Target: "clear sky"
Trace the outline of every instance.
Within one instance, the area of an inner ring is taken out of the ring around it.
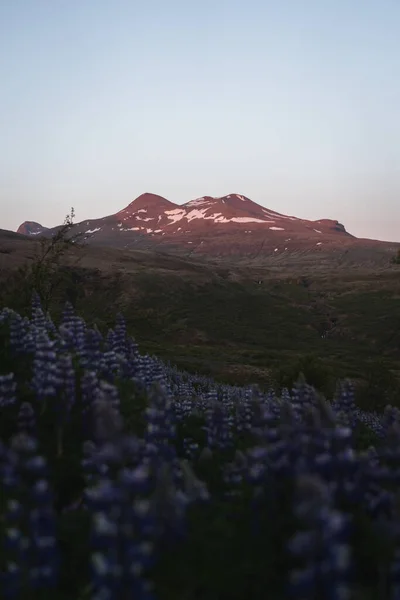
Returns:
[[[400,0],[68,0],[0,0],[0,228],[16,229],[23,220],[36,220],[47,226],[59,224],[73,205],[77,220],[99,217],[116,212],[145,191],[157,193],[179,204],[202,195],[244,194],[270,209],[304,218],[336,218],[357,236],[400,242]]]

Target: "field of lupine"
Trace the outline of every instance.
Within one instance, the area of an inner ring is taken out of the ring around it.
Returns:
[[[140,355],[135,341],[127,335],[123,317],[119,315],[114,328],[104,338],[96,328],[89,328],[68,304],[58,325],[45,315],[36,296],[30,320],[5,307],[0,314],[0,597],[5,599],[78,600],[237,600],[293,598],[297,600],[400,599],[400,523],[398,485],[400,480],[399,411],[388,406],[383,414],[365,413],[356,408],[351,382],[339,382],[335,397],[327,401],[301,379],[293,389],[277,392],[223,385],[206,378],[181,372],[153,357]]]

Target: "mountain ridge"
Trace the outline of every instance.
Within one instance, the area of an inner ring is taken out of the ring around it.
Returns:
[[[357,243],[372,244],[385,243],[372,240],[361,240],[348,232],[338,220],[322,218],[317,220],[302,219],[294,216],[282,214],[256,203],[246,196],[235,193],[217,197],[203,196],[179,205],[162,196],[147,192],[140,195],[118,212],[104,217],[82,221],[73,225],[73,234],[80,234],[85,242],[123,248],[154,248],[191,254],[218,256],[247,256],[251,257],[292,252],[329,250]],[[61,226],[46,228],[33,221],[25,221],[16,232],[31,236],[50,236]]]

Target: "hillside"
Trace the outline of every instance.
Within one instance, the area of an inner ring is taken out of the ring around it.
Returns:
[[[210,374],[222,380],[241,383],[250,381],[267,382],[271,373],[289,367],[306,355],[313,354],[332,372],[367,379],[372,365],[381,360],[394,374],[400,371],[399,339],[400,335],[400,284],[399,267],[390,263],[355,266],[339,257],[335,264],[309,263],[305,256],[296,255],[295,262],[263,264],[235,264],[228,262],[206,262],[156,252],[118,249],[100,246],[87,246],[83,250],[76,248],[66,261],[72,279],[69,287],[60,294],[59,302],[67,295],[91,323],[96,322],[104,331],[110,326],[117,310],[123,310],[129,328],[143,349],[190,370]],[[14,268],[33,258],[36,244],[31,238],[5,233],[0,235],[0,249],[1,297],[6,301]],[[14,293],[14,301],[24,302],[18,289]]]

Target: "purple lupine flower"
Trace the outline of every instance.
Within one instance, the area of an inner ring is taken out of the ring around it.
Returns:
[[[381,485],[386,480],[388,480],[387,473],[389,472],[382,466],[380,457],[377,453],[375,449],[371,449],[360,458],[358,479],[360,480],[360,489],[359,494],[360,498],[360,502],[372,519],[377,520],[383,515],[391,514],[393,507],[393,495]]]
[[[52,588],[56,586],[58,573],[58,555],[55,530],[56,520],[51,490],[47,480],[47,465],[45,459],[37,454],[37,443],[35,439],[24,433],[20,433],[12,439],[12,449],[16,456],[15,467],[19,477],[19,497],[24,500],[25,504],[19,518],[23,521],[23,531],[26,537],[23,537],[23,543],[25,563],[24,567],[28,572],[30,585],[36,589],[43,588]]]
[[[290,577],[289,592],[291,597],[307,600],[323,598],[330,600],[347,600],[351,598],[350,578],[351,570],[351,555],[349,543],[350,528],[349,518],[332,508],[329,489],[317,478],[302,476],[298,481],[297,493],[295,498],[294,513],[298,517],[303,530],[298,531],[289,543],[289,552],[303,565],[292,572]]]
[[[2,324],[8,322],[11,318],[14,313],[15,312],[11,309],[7,308],[2,308],[4,309],[0,310],[0,324]]]
[[[120,402],[119,393],[117,387],[105,381],[99,381],[99,394],[107,398],[111,405],[115,410],[119,411],[120,406]]]
[[[47,325],[44,311],[42,307],[40,296],[35,291],[32,296],[31,309],[31,323],[34,328],[38,330],[46,330]]]
[[[49,334],[57,335],[57,328],[54,323],[49,312],[47,312],[46,315],[46,328]]]
[[[80,359],[80,363],[83,368],[91,370],[96,368],[100,361],[102,356],[101,347],[102,338],[100,333],[95,329],[86,329],[84,348],[79,352]]]
[[[391,429],[395,423],[400,423],[400,410],[396,407],[390,406],[392,405],[387,405],[384,410],[382,418],[381,418],[382,436],[383,439],[387,438],[390,433]]]
[[[236,422],[236,428],[238,432],[245,432],[250,431],[252,425],[253,415],[252,407],[250,401],[250,397],[249,392],[250,391],[246,390],[245,395],[237,404],[236,414],[235,418]]]
[[[11,316],[9,324],[10,336],[10,345],[13,352],[18,355],[24,353],[25,346],[24,342],[27,334],[27,329],[26,324],[20,315],[15,314]]]
[[[72,323],[75,316],[75,312],[73,307],[71,303],[67,301],[64,306],[64,310],[63,311],[61,320],[61,324],[66,325],[68,328],[71,323]]]
[[[193,460],[199,450],[199,444],[189,437],[189,438],[185,437],[183,441],[183,447],[186,457],[192,460]]]
[[[246,464],[247,468],[245,473],[245,477],[254,488],[256,490],[262,483],[269,467],[268,463],[269,451],[267,447],[258,446],[260,447],[254,447],[248,450],[246,454]]]
[[[370,413],[357,409],[357,420],[368,428],[378,438],[383,439],[386,434],[382,425],[382,416],[374,412]]]
[[[154,476],[154,489],[151,497],[152,515],[156,517],[155,525],[159,535],[163,538],[170,541],[180,539],[184,533],[186,512],[190,501],[187,491],[185,487],[186,482],[185,477],[182,471],[182,463],[174,460],[168,462],[156,457],[152,461],[152,468],[151,472]]]
[[[300,377],[293,387],[291,395],[291,405],[294,411],[294,415],[301,415],[306,407],[312,405],[315,401],[315,390],[305,382],[304,377]]]
[[[16,400],[16,396],[15,394],[17,386],[13,373],[9,373],[8,375],[0,375],[0,407],[3,408],[15,404]]]
[[[74,343],[74,333],[72,329],[65,324],[61,323],[58,330],[59,337],[57,341],[57,346],[59,350],[67,352],[72,352],[75,350]]]
[[[205,409],[205,424],[204,428],[207,434],[207,446],[212,449],[216,447],[217,440],[216,437],[216,429],[214,419],[215,406],[218,402],[217,395],[215,390],[209,390],[206,394],[207,401],[207,405]]]
[[[81,399],[82,421],[82,431],[85,437],[91,437],[92,418],[92,414],[94,402],[98,399],[100,383],[95,371],[84,371],[80,383]]]
[[[34,308],[32,311],[32,316],[31,320],[32,324],[36,329],[40,330],[47,331],[47,324],[46,317],[42,309],[43,308]]]
[[[113,479],[121,464],[123,457],[120,444],[116,441],[96,444],[90,441],[85,442],[83,449],[84,453],[82,464],[87,485],[83,495],[86,506],[91,508],[92,496],[92,490],[97,488],[100,482],[104,483],[106,479]]]
[[[79,317],[73,316],[62,322],[59,328],[59,330],[68,345],[68,349],[78,352],[78,354],[84,350],[85,342],[86,323]]]
[[[81,396],[83,408],[83,412],[86,413],[91,407],[94,402],[98,396],[98,391],[100,386],[100,382],[97,375],[95,371],[84,371],[80,384],[81,390]]]
[[[154,505],[148,496],[154,488],[148,465],[140,464],[135,468],[122,467],[117,471],[113,480],[100,478],[95,486],[91,487],[87,492],[88,503],[92,513],[92,534],[91,538],[92,552],[91,562],[92,570],[92,581],[94,588],[94,597],[99,598],[132,597],[145,598],[150,591],[149,584],[145,578],[146,569],[154,562],[154,540],[158,533],[157,522],[155,518]],[[119,457],[123,462],[123,455]]]
[[[95,444],[90,439],[84,442],[82,450],[83,457],[81,463],[85,479],[87,486],[90,486],[91,482],[92,482],[96,475],[100,475],[95,459],[95,455],[97,448]]]
[[[85,336],[87,327],[85,321],[81,318],[77,317],[74,319],[73,326],[74,336],[75,348],[78,354],[84,351],[85,347]]]
[[[122,578],[118,549],[118,523],[120,512],[121,495],[116,484],[108,479],[101,479],[95,486],[88,490],[86,494],[92,515],[92,524],[91,545],[92,549],[91,560],[91,570],[93,590],[93,598],[103,598],[112,600],[119,595],[121,590]]]
[[[76,399],[76,375],[71,354],[64,353],[58,354],[55,369],[55,378],[54,383],[57,390],[58,400],[54,405],[54,407],[57,412],[59,424],[60,424],[68,417],[72,407],[75,403]]]
[[[59,328],[59,333],[64,345],[68,351],[76,351],[79,355],[85,351],[85,336],[87,327],[85,321],[79,317],[75,316],[73,312],[72,306],[67,303],[63,315]]]
[[[0,585],[1,597],[7,599],[15,599],[19,598],[23,588],[23,579],[26,559],[26,555],[28,548],[28,541],[21,530],[20,526],[20,522],[24,509],[21,503],[17,500],[13,499],[9,499],[6,505],[4,516],[5,529],[4,527],[3,549],[5,550],[7,558],[4,569],[0,577]]]
[[[187,499],[188,503],[203,502],[208,501],[210,497],[206,484],[195,475],[187,459],[180,462],[182,474],[182,480],[183,490]]]
[[[36,431],[36,419],[35,412],[30,402],[23,402],[20,407],[17,418],[17,427],[19,433],[23,433],[29,435],[33,435]]]
[[[145,411],[147,425],[145,437],[148,443],[157,447],[161,453],[163,453],[165,457],[174,455],[171,443],[175,436],[176,431],[173,411],[171,401],[166,392],[160,385],[154,384],[149,393],[148,406]]]
[[[98,366],[98,370],[102,377],[109,382],[113,382],[116,376],[120,375],[120,360],[117,354],[112,350],[108,350],[103,353],[100,359]]]
[[[357,408],[355,402],[355,393],[353,383],[349,380],[339,382],[334,404],[336,413],[342,413],[342,419],[343,423],[348,422],[351,427],[355,427],[357,420]]]
[[[158,384],[165,389],[164,372],[160,362],[146,355],[140,358],[140,364],[139,375],[143,380],[147,389],[151,388],[154,384]]]
[[[2,590],[2,597],[9,598],[19,598],[23,590],[25,575],[29,569],[30,549],[30,539],[27,524],[27,496],[26,463],[34,455],[37,445],[34,439],[24,434],[18,434],[12,438],[10,446],[2,462],[2,482],[6,503],[4,517],[4,536],[3,541],[7,559],[4,572],[1,579]]]
[[[246,477],[246,472],[249,472],[248,461],[247,457],[242,452],[237,450],[235,454],[234,460],[226,465],[223,471],[223,479],[227,489],[226,490],[225,495],[228,499],[239,495],[239,489]],[[258,482],[262,480],[262,470],[255,473]]]
[[[331,482],[330,480],[331,489],[335,491],[338,495],[345,498],[349,501],[356,503],[360,501],[362,492],[360,485],[359,472],[359,464],[352,445],[352,439],[353,437],[351,428],[345,427],[336,427],[329,432],[329,439],[332,465]]]
[[[112,405],[108,398],[107,399],[103,393],[99,398],[95,400],[92,406],[91,414],[93,431],[93,438],[95,442],[101,444],[114,439],[121,433],[122,427],[122,419],[120,414]]]
[[[36,347],[36,344],[35,337],[31,331],[29,331],[26,335],[24,339],[24,352],[25,354],[30,356],[34,355]]]
[[[17,468],[17,455],[9,448],[2,447],[0,458],[0,476],[2,484],[3,503],[5,500],[5,509],[3,515],[3,523],[4,531],[1,543],[6,556],[4,569],[0,576],[0,587],[1,597],[9,600],[18,598],[22,590],[23,573],[26,566],[26,555],[29,547],[29,543],[22,528],[22,521],[24,509],[19,497],[20,493],[20,478]]]
[[[116,325],[114,329],[114,334],[111,341],[112,347],[115,353],[126,357],[127,351],[127,339],[126,324],[123,315],[119,313],[116,318]]]
[[[107,350],[113,350],[114,344],[114,340],[115,334],[113,330],[111,329],[110,328],[107,332],[105,340],[105,346]]]
[[[32,312],[36,310],[41,310],[42,306],[41,304],[41,300],[39,295],[35,290],[32,295],[32,296],[31,304]]]
[[[220,401],[216,400],[210,403],[206,411],[206,422],[205,429],[207,433],[207,445],[211,448],[219,447],[222,449],[228,448],[230,446],[232,438],[232,428],[233,420],[225,408]]]
[[[57,356],[54,347],[56,343],[50,340],[45,332],[41,332],[37,338],[33,366],[33,376],[31,381],[31,385],[39,400],[43,400],[49,397],[53,397],[56,395],[57,373],[56,360]]]
[[[30,584],[34,589],[49,588],[55,588],[58,582],[59,564],[59,558],[56,537],[56,518],[53,506],[53,497],[49,484],[45,478],[41,477],[33,485],[31,489],[31,509],[29,515],[31,543],[31,550],[32,554],[30,562]],[[31,460],[29,465],[33,475],[38,475],[43,469],[45,463],[40,461],[40,457],[37,457],[35,461]]]

